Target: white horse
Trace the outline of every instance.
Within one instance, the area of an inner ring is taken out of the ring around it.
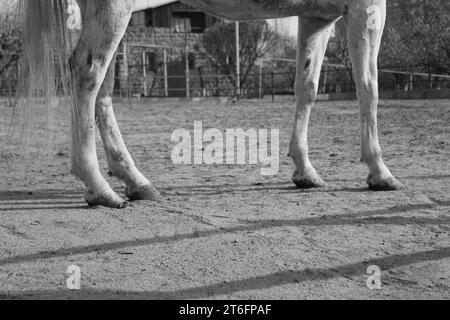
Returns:
[[[367,182],[372,190],[397,190],[403,185],[394,177],[384,163],[377,130],[378,79],[377,70],[377,59],[386,17],[386,0],[188,0],[181,1],[216,16],[232,20],[247,20],[299,16],[298,56],[296,90],[297,106],[293,135],[290,147],[290,154],[296,166],[292,181],[300,188],[323,187],[325,183],[313,167],[309,159],[307,138],[310,113],[316,99],[321,68],[332,28],[336,21],[343,17],[347,25],[348,35],[348,45],[354,69],[361,112],[361,159],[368,165],[370,172]],[[86,200],[89,205],[122,208],[126,202],[114,192],[100,171],[96,152],[95,129],[97,123],[103,141],[111,174],[126,183],[126,196],[131,200],[157,200],[161,196],[149,180],[138,170],[121,136],[113,110],[111,97],[113,89],[115,53],[124,34],[132,14],[137,8],[134,0],[77,0],[82,14],[82,30],[81,37],[70,58],[74,99],[72,111],[72,173],[87,186]],[[66,0],[21,0],[25,15],[25,55],[31,72],[48,80],[48,65],[42,62],[47,54],[45,45],[66,45],[65,16]]]

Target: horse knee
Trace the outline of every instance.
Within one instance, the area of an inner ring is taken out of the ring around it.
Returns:
[[[111,112],[112,108],[112,99],[109,95],[104,97],[97,97],[95,105],[95,110],[97,125],[99,125],[99,121],[100,121],[107,117],[108,113]]]
[[[100,80],[101,74],[104,70],[106,62],[106,57],[102,54],[98,54],[94,55],[90,50],[83,50],[88,52],[87,53],[76,50],[72,56],[69,61],[69,65],[75,79],[75,84],[78,90],[82,92],[91,92],[99,88],[101,84]]]
[[[306,80],[308,81],[301,82],[296,84],[296,93],[297,97],[301,103],[308,107],[311,107],[316,102],[317,96],[317,89],[318,85],[315,81],[311,80]]]
[[[80,163],[79,159],[75,156],[72,159],[71,169],[70,170],[70,174],[74,176],[76,178],[84,182],[86,177],[87,177],[87,173],[84,169],[83,171],[84,166]]]

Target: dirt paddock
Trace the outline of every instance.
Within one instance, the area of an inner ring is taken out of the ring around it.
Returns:
[[[315,107],[311,121],[310,140],[311,160],[330,186],[319,190],[297,190],[290,181],[294,166],[287,156],[294,111],[294,103],[263,103],[251,101],[237,104],[193,103],[117,104],[116,111],[125,139],[140,169],[154,181],[165,199],[160,203],[145,202],[133,203],[124,210],[88,209],[84,203],[82,185],[69,175],[68,129],[64,122],[52,129],[51,153],[25,161],[20,151],[7,143],[5,136],[12,112],[10,108],[0,108],[0,298],[44,299],[48,298],[189,299],[441,299],[450,298],[450,100],[424,101],[382,101],[379,109],[380,135],[387,165],[407,187],[399,192],[369,192],[365,183],[367,168],[359,162],[359,115],[356,102],[322,102]],[[202,120],[204,128],[273,128],[280,129],[280,173],[273,177],[261,177],[256,166],[177,166],[171,163],[171,134],[175,129],[184,128],[192,131],[194,122]],[[78,265],[82,272],[82,291],[71,292],[66,287],[67,267]],[[366,269],[371,265],[379,266],[382,271],[380,290],[368,290]],[[107,168],[99,143],[101,167],[106,176]],[[124,192],[120,183],[110,179],[115,189]]]

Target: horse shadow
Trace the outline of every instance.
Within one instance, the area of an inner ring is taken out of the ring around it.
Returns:
[[[337,185],[343,183],[357,183],[359,179],[334,179],[332,184],[324,188],[308,189],[301,189],[294,186],[292,182],[259,182],[239,184],[228,183],[220,184],[206,184],[188,185],[170,186],[159,188],[163,197],[181,196],[209,196],[230,195],[244,193],[272,192],[278,194],[293,194],[297,193],[301,194],[334,193],[376,193],[365,186],[348,187]],[[9,203],[16,205],[33,205],[33,200],[38,207],[34,208],[30,207],[24,208],[0,208],[0,212],[5,211],[22,211],[36,209],[36,210],[57,209],[67,210],[72,209],[89,209],[83,202],[84,192],[80,189],[73,190],[55,189],[49,189],[40,191],[0,191],[0,205],[6,206]],[[450,178],[450,175],[439,175],[401,177],[402,180],[421,179],[434,180]],[[41,207],[46,204],[50,207]]]
[[[324,193],[332,192],[337,193],[353,192],[358,193],[368,193],[373,192],[367,187],[343,187],[332,185],[323,188],[305,189],[298,188],[291,182],[268,182],[264,183],[232,184],[197,185],[173,186],[160,188],[161,194],[164,196],[172,196],[180,194],[186,196],[208,196],[232,194],[263,192],[273,192],[279,194],[292,194],[299,193],[303,194]]]

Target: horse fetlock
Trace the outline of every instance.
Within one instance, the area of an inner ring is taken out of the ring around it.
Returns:
[[[361,154],[361,162],[363,162],[367,164],[370,168],[373,167],[378,167],[382,168],[385,167],[385,166],[382,159],[383,157],[383,153],[380,146],[376,146],[363,146]]]
[[[109,177],[114,177],[124,182],[130,190],[134,191],[142,187],[150,184],[150,182],[136,167],[133,163],[116,162],[111,164],[108,173]]]
[[[309,146],[307,141],[301,141],[301,138],[298,137],[298,132],[297,134],[298,128],[294,129],[294,133],[290,143],[289,152],[289,156],[294,159],[299,158],[303,158],[307,153],[308,155],[308,150]]]
[[[71,171],[70,169],[70,174],[76,178],[80,180],[82,180],[82,176],[81,171],[77,168],[79,167],[72,166]]]
[[[307,171],[306,169],[310,168],[314,170],[309,159],[307,146],[300,147],[296,144],[294,144],[291,148],[289,154],[289,155],[293,161],[300,172]]]
[[[107,182],[98,170],[95,169],[89,170],[83,168],[89,168],[88,166],[82,167],[84,166],[74,165],[71,170],[70,173],[75,177],[85,184],[87,188],[90,195],[97,195],[110,192],[112,190]]]

